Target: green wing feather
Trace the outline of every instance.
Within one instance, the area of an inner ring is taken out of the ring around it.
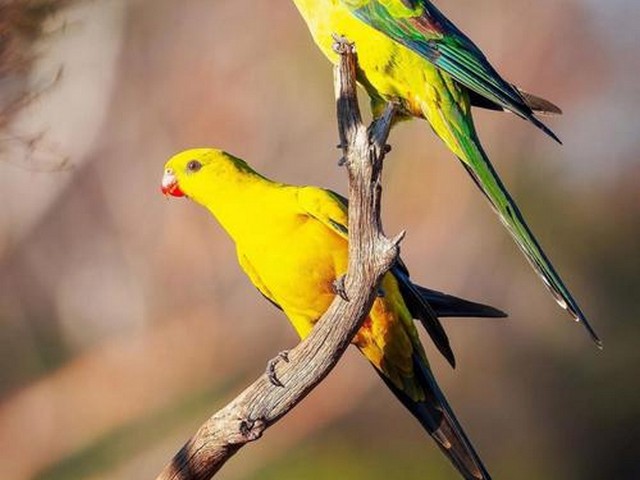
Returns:
[[[364,1],[342,0],[357,18],[422,56],[438,68],[450,75],[458,82],[487,100],[503,109],[508,110],[529,121],[560,143],[559,138],[535,116],[526,99],[515,86],[504,80],[492,66],[478,47],[428,0],[372,0]]]

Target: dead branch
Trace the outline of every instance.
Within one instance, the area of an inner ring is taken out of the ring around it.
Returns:
[[[229,404],[209,418],[165,467],[157,480],[203,480],[211,478],[233,454],[246,444],[261,437],[264,431],[294,407],[317,385],[321,382],[336,364],[344,352],[371,308],[380,279],[395,261],[402,234],[391,240],[385,237],[382,231],[380,217],[380,179],[383,158],[388,149],[386,142],[395,108],[390,104],[383,116],[368,129],[363,125],[357,102],[355,76],[357,59],[353,47],[344,39],[336,39],[335,47],[341,58],[340,64],[335,68],[335,86],[339,132],[344,156],[343,160],[348,169],[350,206],[349,211],[349,259],[348,272],[344,280],[344,299],[337,295],[327,312],[318,322],[309,336],[288,353],[287,360],[275,364],[275,373],[282,386],[275,386],[265,373]]]

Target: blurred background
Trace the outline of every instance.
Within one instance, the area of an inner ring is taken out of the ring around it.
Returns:
[[[266,361],[298,340],[282,314],[262,299],[239,270],[231,242],[205,211],[185,200],[167,201],[158,191],[164,161],[177,151],[194,146],[220,146],[244,158],[268,176],[291,183],[313,183],[345,192],[346,175],[336,164],[338,157],[331,70],[290,1],[132,0],[12,0],[0,4],[0,474],[1,479],[152,479],[201,423],[264,371]],[[439,0],[438,5],[477,42],[506,78],[561,105],[565,115],[547,121],[565,142],[561,147],[513,115],[476,111],[476,120],[484,145],[542,243],[605,343],[603,352],[555,304],[463,170],[422,121],[402,124],[391,133],[393,151],[386,162],[383,218],[388,234],[407,229],[402,255],[419,283],[494,305],[509,312],[508,320],[445,319],[459,365],[453,372],[425,341],[440,383],[493,476],[498,479],[640,479],[640,322],[640,161],[640,52],[640,3],[633,0],[482,0]],[[261,440],[241,450],[217,476],[221,479],[458,479],[457,474],[410,415],[404,411],[357,352],[350,351],[329,378]]]

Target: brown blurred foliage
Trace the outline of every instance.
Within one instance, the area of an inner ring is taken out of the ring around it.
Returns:
[[[0,77],[1,81],[0,98],[0,129],[8,128],[15,115],[30,101],[37,92],[31,91],[27,85],[27,80],[33,64],[37,57],[36,44],[41,41],[44,34],[44,25],[46,20],[75,1],[73,0],[9,0],[0,5]]]
[[[312,183],[344,191],[344,172],[337,168],[336,132],[330,67],[313,44],[291,1],[256,0],[251,2],[145,0],[13,1],[0,4],[0,191],[4,192],[0,215],[0,479],[151,478],[200,423],[265,368],[265,361],[297,340],[283,316],[258,295],[237,266],[232,245],[208,214],[187,201],[166,201],[158,191],[163,162],[177,150],[204,145],[220,146],[244,158],[268,176],[292,183]],[[437,4],[479,44],[507,78],[558,103],[566,114],[548,121],[566,143],[561,149],[525,123],[507,114],[477,112],[476,119],[484,144],[546,249],[604,340],[606,350],[597,353],[584,332],[557,308],[464,173],[423,122],[411,122],[394,129],[385,173],[384,218],[386,232],[409,231],[402,251],[414,278],[425,285],[493,304],[511,313],[507,321],[451,320],[445,322],[460,364],[454,372],[432,354],[435,371],[461,420],[495,478],[631,479],[640,477],[640,395],[634,370],[639,363],[640,221],[638,109],[640,104],[637,2],[485,0],[440,0]],[[275,478],[458,478],[447,462],[356,353],[350,352],[336,371],[303,404],[259,442],[243,450],[219,475],[224,479]],[[65,158],[73,168],[54,168]]]

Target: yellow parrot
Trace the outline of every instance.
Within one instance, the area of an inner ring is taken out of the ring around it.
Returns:
[[[161,190],[167,195],[187,197],[208,209],[235,242],[239,263],[251,281],[264,296],[284,312],[300,336],[305,337],[332,302],[336,293],[335,281],[346,273],[348,258],[347,208],[345,199],[331,191],[312,186],[295,186],[271,181],[255,171],[243,160],[217,149],[201,148],[183,151],[166,162]],[[399,261],[382,279],[379,296],[353,341],[395,395],[420,422],[465,479],[486,479],[490,477],[439,388],[431,371],[412,319],[420,320],[438,348],[453,366],[454,358],[446,334],[437,316],[456,316],[502,317],[504,313],[492,307],[471,302],[413,284],[403,263]]]

